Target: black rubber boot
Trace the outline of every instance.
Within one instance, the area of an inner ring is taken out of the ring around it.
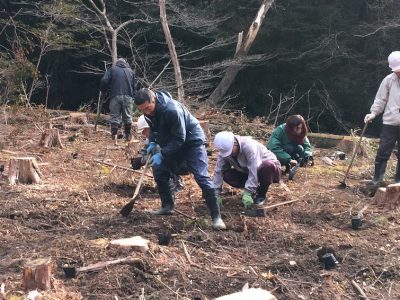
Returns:
[[[158,215],[170,215],[174,213],[174,202],[175,196],[170,182],[166,182],[168,183],[159,184],[158,187],[158,191],[160,196],[162,207],[158,210],[153,212],[153,214]]]
[[[254,205],[257,206],[262,206],[265,202],[267,199],[266,195],[268,190],[268,186],[267,188],[262,188],[258,187],[256,197],[255,195],[254,201]]]
[[[124,137],[126,141],[130,141],[132,137],[131,132],[132,124],[124,124]]]
[[[383,181],[384,176],[387,164],[387,161],[377,161],[379,162],[375,162],[375,171],[373,179],[371,183],[375,186],[379,186]]]
[[[218,205],[217,202],[216,193],[215,189],[205,189],[207,190],[203,190],[203,196],[205,199],[206,203],[211,215],[212,221],[212,225],[213,229],[218,230],[225,230],[226,226],[223,221],[220,214],[220,210]]]
[[[117,142],[118,126],[118,124],[112,123],[111,124],[111,135],[112,139],[114,142],[115,143]]]

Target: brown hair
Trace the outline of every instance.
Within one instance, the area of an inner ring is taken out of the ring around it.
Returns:
[[[308,132],[306,122],[302,116],[300,115],[292,115],[288,117],[286,121],[286,125],[291,132],[293,132],[293,129],[299,125],[300,124],[302,124],[302,129],[301,136],[306,136]]]

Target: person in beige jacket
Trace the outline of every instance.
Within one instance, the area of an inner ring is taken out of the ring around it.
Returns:
[[[377,116],[383,113],[383,125],[380,137],[380,142],[375,161],[375,172],[371,184],[375,186],[379,186],[382,183],[388,161],[397,140],[398,150],[400,147],[400,51],[394,51],[389,55],[388,60],[389,66],[393,73],[385,77],[382,82],[376,95],[373,105],[371,106],[370,113],[366,115],[364,121],[365,123],[370,122]],[[400,183],[400,168],[399,155],[398,157],[397,168],[395,178],[395,183]]]
[[[224,181],[235,188],[244,188],[242,196],[242,203],[246,209],[254,205],[259,206],[264,204],[269,187],[272,183],[278,183],[280,179],[280,163],[276,156],[261,143],[247,136],[240,136],[228,131],[223,131],[216,134],[214,141],[215,148],[219,151],[213,178],[213,185],[219,192]],[[223,201],[218,193],[218,203]]]

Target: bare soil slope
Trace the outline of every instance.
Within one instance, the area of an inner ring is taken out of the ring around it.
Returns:
[[[152,179],[147,177],[140,198],[129,218],[122,218],[117,212],[129,201],[140,175],[94,162],[98,159],[129,167],[122,142],[120,147],[114,148],[104,126],[96,133],[66,130],[60,132],[65,149],[46,149],[38,147],[40,132],[49,116],[39,109],[30,113],[15,109],[8,111],[7,126],[3,117],[0,127],[0,165],[6,165],[0,181],[0,284],[4,283],[7,300],[22,297],[22,271],[25,260],[38,257],[52,257],[56,264],[52,290],[43,293],[45,299],[137,299],[143,294],[146,299],[209,299],[240,290],[245,283],[272,291],[278,299],[358,299],[359,292],[352,286],[351,281],[356,281],[370,299],[400,299],[399,211],[384,211],[372,204],[364,214],[365,220],[361,230],[352,230],[350,214],[373,201],[359,193],[359,179],[369,173],[374,157],[358,159],[348,182],[352,186],[344,190],[337,189],[347,165],[347,161],[338,161],[335,167],[328,166],[319,159],[327,154],[326,150],[316,149],[316,165],[312,168],[302,168],[291,183],[284,178],[287,187],[275,185],[271,188],[267,205],[298,199],[302,201],[270,210],[265,218],[254,218],[243,215],[239,190],[225,188],[224,195],[223,218],[229,228],[225,232],[216,232],[211,229],[207,209],[201,198],[201,192],[190,175],[185,177],[185,190],[177,194],[176,209],[197,218],[196,222],[180,214],[164,217],[154,217],[148,212],[159,207],[159,201]],[[11,156],[36,156],[45,179],[43,184],[9,186],[7,179],[7,161]],[[230,129],[241,134],[250,134],[265,141],[269,129],[259,120],[250,123],[240,115],[223,115],[215,112],[210,118],[212,132],[223,129]],[[130,256],[141,258],[141,263],[111,266],[98,272],[78,274],[77,278],[65,279],[62,267],[66,264],[80,266]],[[133,252],[129,249],[107,246],[106,240],[135,236],[139,235],[151,241],[152,245],[147,253]],[[316,254],[321,247],[332,247],[339,261],[338,267],[330,271],[325,271]],[[169,232],[173,234],[170,246],[158,246],[158,234],[162,232]],[[213,169],[216,151],[209,158]]]

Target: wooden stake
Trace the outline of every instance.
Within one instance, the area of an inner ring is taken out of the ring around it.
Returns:
[[[27,184],[35,184],[40,183],[43,176],[39,169],[39,168],[34,157],[19,157],[21,158],[11,157],[9,163],[9,171],[8,178],[11,185],[18,183]]]
[[[44,290],[49,290],[51,287],[51,278],[53,271],[53,264],[51,258],[40,258],[42,259],[37,259],[29,261],[25,264],[23,274],[23,280],[24,288],[25,292],[36,289]]]

